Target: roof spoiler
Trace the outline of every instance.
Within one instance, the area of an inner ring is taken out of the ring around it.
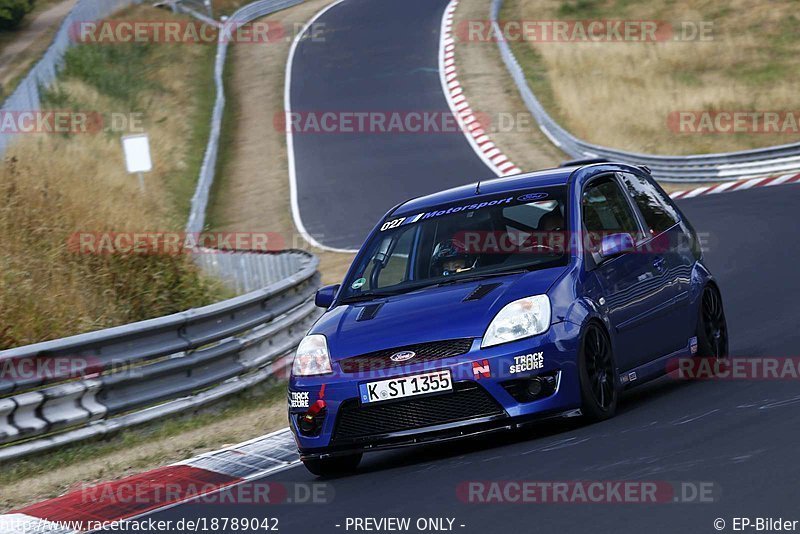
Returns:
[[[588,165],[592,164],[607,163],[611,163],[611,161],[605,158],[588,158],[586,159],[582,159],[568,160],[563,162],[558,166],[563,167],[568,167]]]

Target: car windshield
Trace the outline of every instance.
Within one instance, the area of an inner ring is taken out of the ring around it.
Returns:
[[[567,255],[563,240],[567,234],[565,204],[566,186],[558,186],[462,200],[420,212],[390,215],[365,247],[365,252],[345,283],[342,293],[343,301],[363,300],[405,292],[425,287],[506,274],[517,271],[541,269],[566,264]]]

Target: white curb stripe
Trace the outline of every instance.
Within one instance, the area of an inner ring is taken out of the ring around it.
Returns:
[[[490,169],[498,176],[504,176],[521,173],[520,169],[509,160],[494,143],[490,142],[485,129],[481,123],[475,116],[469,105],[463,92],[463,87],[457,80],[457,70],[455,64],[455,48],[453,34],[454,15],[458,4],[458,0],[451,0],[445,9],[440,31],[440,48],[439,52],[440,74],[443,91],[450,107],[457,119],[468,142],[475,152]]]
[[[708,193],[710,194],[714,194],[726,191],[728,189],[736,185],[736,182],[727,182],[713,187]]]
[[[767,178],[755,178],[745,181],[739,185],[734,188],[734,190],[744,190],[752,188],[766,179]]]
[[[687,194],[686,194],[684,198],[691,198],[699,195],[711,189],[711,186],[706,186],[704,187],[700,187],[691,191]]]
[[[757,187],[767,187],[785,184],[791,184],[800,182],[800,174],[786,174],[784,175],[769,177],[759,177],[728,182],[721,183],[713,186],[705,186],[687,190],[683,190],[674,192],[669,195],[674,200],[685,198],[692,198],[705,195],[721,193],[727,191],[739,191],[746,190]]]
[[[796,175],[793,174],[785,174],[787,175],[780,176],[772,180],[768,183],[765,184],[765,186],[771,186],[778,185],[782,184],[791,179]]]

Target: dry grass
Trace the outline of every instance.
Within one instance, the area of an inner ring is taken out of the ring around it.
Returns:
[[[285,384],[273,388],[247,392],[238,398],[227,400],[199,414],[191,414],[142,429],[122,433],[108,440],[65,448],[37,458],[16,462],[0,470],[0,509],[14,508],[63,493],[82,484],[111,480],[261,435],[286,425]],[[269,45],[236,45],[231,48],[229,75],[237,82],[229,85],[229,117],[215,197],[217,202],[213,215],[218,228],[277,231],[286,237],[288,246],[304,246],[302,242],[293,240],[294,230],[290,212],[284,136],[272,128],[272,113],[283,110],[283,79],[288,43]],[[119,173],[118,140],[93,139],[103,160],[115,160],[92,174],[96,182],[114,181],[120,195],[133,204],[125,209],[135,214],[143,209],[154,210],[168,218],[169,196],[155,195],[143,206],[129,177]],[[320,253],[325,282],[339,281],[351,260],[351,255]],[[330,0],[316,0],[271,16],[282,20],[304,22]],[[171,121],[166,109],[155,122],[166,128]],[[172,70],[190,68],[192,61],[173,64]],[[160,142],[177,149],[174,139],[163,137]],[[155,130],[147,126],[152,137]]]
[[[45,340],[170,313],[216,300],[220,295],[219,288],[203,280],[187,257],[76,254],[68,249],[67,240],[75,232],[181,231],[199,163],[197,152],[206,134],[198,129],[198,120],[204,124],[210,108],[206,103],[204,79],[208,84],[213,50],[205,46],[175,46],[151,46],[144,50],[115,50],[120,62],[93,70],[87,58],[98,51],[73,49],[61,85],[49,95],[50,104],[57,108],[109,113],[141,113],[151,140],[155,170],[146,176],[147,194],[139,194],[136,179],[125,172],[119,137],[124,132],[72,135],[34,134],[10,149],[0,173],[0,309],[0,348]],[[147,7],[139,7],[123,15],[135,19],[171,16]],[[123,97],[116,92],[114,83],[138,91]]]
[[[224,140],[211,213],[211,222],[216,230],[248,232],[274,232],[281,235],[287,247],[308,249],[320,258],[324,284],[341,282],[353,256],[312,249],[298,234],[293,223],[290,206],[290,194],[285,133],[274,126],[274,117],[283,114],[285,67],[291,42],[288,38],[277,42],[258,44],[233,44],[230,49],[227,92],[229,96]],[[309,19],[331,0],[315,0],[272,15],[263,19],[281,22],[288,29]]]
[[[574,134],[590,141],[624,149],[669,154],[680,154],[737,150],[799,141],[800,136],[785,134],[675,134],[666,125],[670,112],[685,110],[797,110],[800,106],[800,42],[795,37],[800,18],[795,0],[754,1],[680,0],[658,3],[639,0],[506,0],[501,20],[566,20],[609,19],[680,21],[709,21],[713,23],[713,40],[705,42],[609,43],[553,43],[513,42],[512,46],[528,75],[529,82],[548,110]]]

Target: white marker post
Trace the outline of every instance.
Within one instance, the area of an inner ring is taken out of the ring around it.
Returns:
[[[149,144],[149,139],[147,134],[137,134],[137,135],[122,136],[122,143],[125,156],[127,172],[138,174],[139,183],[141,192],[144,193],[145,189],[144,178],[142,173],[152,171],[152,162]]]

